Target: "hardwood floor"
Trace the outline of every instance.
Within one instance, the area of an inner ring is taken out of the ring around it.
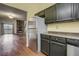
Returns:
[[[35,52],[34,52],[30,49],[26,47],[26,40],[24,36],[20,35],[6,34],[5,35],[1,35],[0,38],[0,56],[46,56],[40,52],[41,53]]]

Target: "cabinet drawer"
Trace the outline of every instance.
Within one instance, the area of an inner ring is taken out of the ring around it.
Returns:
[[[66,38],[54,36],[53,37],[52,35],[50,40],[52,40],[62,43],[66,43]]]

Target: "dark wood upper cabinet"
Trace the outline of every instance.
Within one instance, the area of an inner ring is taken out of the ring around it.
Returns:
[[[74,13],[73,13],[75,20],[78,19],[79,19],[79,3],[74,3],[73,5]]]
[[[47,24],[61,21],[66,21],[69,20],[67,21],[74,19],[75,17],[74,16],[74,12],[73,3],[58,3],[46,9],[45,10],[45,23]]]
[[[45,9],[45,10],[40,12],[39,14],[38,12],[38,16],[44,17],[45,19],[45,23],[48,24],[56,22],[69,21],[71,21],[79,19],[79,3],[58,3],[54,5]]]
[[[72,16],[73,12],[73,3],[59,3],[57,4],[56,4],[57,16],[57,20],[55,21],[61,21],[73,19],[73,14]]]
[[[45,21],[46,24],[50,23],[55,22],[57,17],[56,16],[56,5],[55,5],[53,6],[52,6],[46,9],[45,12],[45,17],[46,23]]]
[[[45,10],[43,10],[39,12],[34,15],[37,16],[44,18],[45,16]]]

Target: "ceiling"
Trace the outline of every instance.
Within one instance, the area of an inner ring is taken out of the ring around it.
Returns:
[[[19,9],[27,11],[27,18],[30,18],[34,16],[34,14],[50,6],[56,4],[54,3],[5,3],[5,4]]]
[[[22,10],[8,6],[4,4],[0,3],[0,19],[11,19],[22,20],[26,20],[26,12]]]

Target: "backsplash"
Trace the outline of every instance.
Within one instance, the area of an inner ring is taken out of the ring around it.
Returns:
[[[60,23],[56,23],[48,24],[47,29],[48,31],[52,31],[63,32],[68,32],[75,33],[79,33],[79,21],[75,21],[77,22],[69,22],[63,23],[65,22]]]
[[[76,36],[74,37],[79,37],[79,33],[73,33],[65,32],[61,32],[49,31],[48,34],[54,34],[67,36],[74,36],[72,37]]]

